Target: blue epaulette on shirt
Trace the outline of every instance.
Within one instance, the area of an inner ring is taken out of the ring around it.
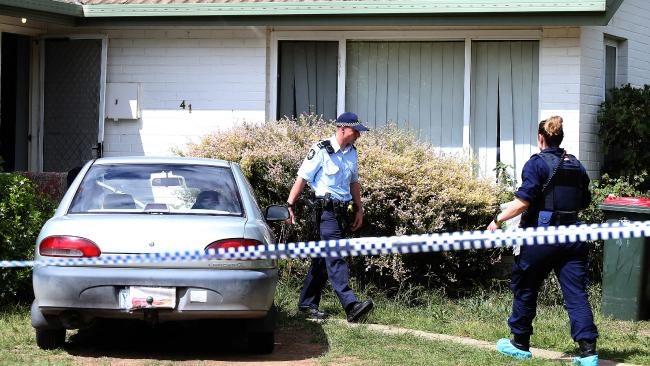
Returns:
[[[317,146],[318,147],[321,149],[325,148],[328,153],[328,154],[332,154],[335,152],[333,147],[331,146],[331,142],[328,140],[323,140],[318,143]]]

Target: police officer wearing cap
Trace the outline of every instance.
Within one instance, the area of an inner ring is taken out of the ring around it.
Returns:
[[[312,146],[298,171],[298,176],[291,190],[287,201],[290,214],[289,223],[295,223],[294,206],[307,183],[315,193],[315,201],[318,206],[318,215],[316,219],[321,240],[340,239],[344,237],[348,220],[345,209],[355,207],[350,218],[352,231],[358,230],[363,222],[363,209],[361,201],[361,188],[358,176],[357,153],[354,143],[360,136],[361,132],[369,130],[359,120],[356,114],[346,111],[337,118],[335,135]],[[349,322],[357,322],[373,308],[373,302],[369,299],[360,303],[349,285],[349,270],[346,261],[341,257],[333,258],[313,258],[301,291],[298,307],[300,312],[312,319],[324,319],[329,315],[319,309],[321,294],[328,278],[345,311]]]
[[[599,365],[596,350],[596,340],[598,336],[586,290],[588,255],[588,244],[581,242],[522,246],[516,251],[511,276],[511,286],[513,293],[513,308],[508,321],[513,339],[500,339],[497,343],[497,351],[519,359],[532,357],[529,347],[530,337],[533,333],[532,323],[536,313],[537,298],[540,287],[552,269],[555,273],[561,286],[566,307],[570,319],[571,337],[579,344],[580,356],[574,358],[573,363],[584,366]],[[515,194],[515,198],[503,212],[497,214],[487,228],[493,231],[499,228],[502,222],[522,214],[520,227],[542,227],[577,224],[577,212],[590,204],[589,179],[585,169],[579,161],[559,146],[564,137],[562,117],[555,116],[538,123],[538,146],[541,152],[532,156],[522,169],[522,184]]]

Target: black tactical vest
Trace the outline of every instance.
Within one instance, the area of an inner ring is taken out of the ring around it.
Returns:
[[[570,225],[577,223],[577,213],[583,207],[583,191],[587,187],[583,187],[582,164],[572,155],[566,154],[562,157],[549,152],[536,154],[543,159],[548,169],[548,179],[542,190],[542,194],[533,201],[522,217],[521,227],[549,226],[560,225]]]

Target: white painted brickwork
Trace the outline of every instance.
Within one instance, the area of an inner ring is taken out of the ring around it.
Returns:
[[[581,63],[581,94],[580,112],[581,118],[580,141],[580,150],[587,167],[593,174],[599,171],[601,163],[602,155],[598,134],[597,113],[600,105],[604,99],[604,40],[606,36],[619,40],[619,53],[617,78],[620,83],[629,83],[637,87],[641,87],[645,84],[650,84],[650,28],[648,24],[650,17],[650,2],[646,0],[624,0],[608,26],[600,27],[583,27],[581,33],[581,46],[582,50]]]
[[[596,119],[599,107],[603,100],[604,96],[604,80],[603,61],[604,57],[603,38],[603,32],[594,31],[593,27],[583,27],[581,31],[581,47],[582,51],[581,60],[581,102],[580,109],[581,121],[580,138],[581,142],[580,147],[580,153],[584,156],[583,163],[590,172],[593,177],[598,177],[602,158],[602,155],[597,126]]]
[[[121,82],[140,83],[142,119],[136,120],[105,121],[105,156],[144,155],[171,155],[173,147],[182,147],[189,141],[196,141],[200,136],[244,122],[263,122],[265,117],[266,83],[266,40],[264,31],[248,30],[219,30],[189,29],[149,30],[109,30],[107,82]],[[185,111],[179,106],[184,99],[186,106]]]
[[[562,145],[567,151],[580,159],[584,159],[579,149],[580,125],[580,57],[581,53],[580,46],[580,29],[576,27],[544,27],[540,44],[540,96],[539,100],[540,120],[556,115],[562,116],[564,120],[565,138]]]

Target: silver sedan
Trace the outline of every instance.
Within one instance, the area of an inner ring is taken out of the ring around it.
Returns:
[[[268,206],[263,214],[255,199],[252,189],[237,164],[224,161],[190,158],[123,157],[97,159],[86,164],[69,188],[55,214],[42,228],[36,244],[36,260],[71,258],[84,258],[92,264],[51,264],[35,266],[33,274],[34,301],[31,310],[32,325],[35,329],[38,347],[49,349],[59,347],[65,342],[65,329],[81,328],[100,318],[140,319],[151,323],[197,319],[241,319],[249,331],[249,346],[254,352],[268,353],[273,351],[275,322],[274,296],[278,278],[278,271],[274,260],[224,260],[204,258],[178,261],[138,261],[123,263],[117,257],[176,252],[202,252],[211,249],[266,245],[274,243],[273,234],[267,222],[285,220],[289,215],[285,206]]]

